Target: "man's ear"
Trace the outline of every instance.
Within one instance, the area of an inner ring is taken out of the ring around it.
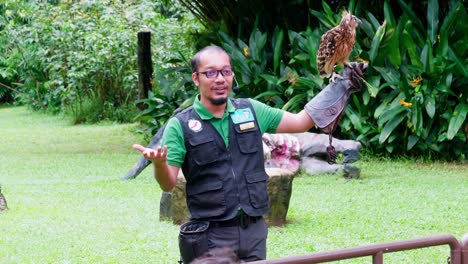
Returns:
[[[195,85],[195,86],[199,86],[198,74],[195,72],[193,72],[192,75],[192,79]]]

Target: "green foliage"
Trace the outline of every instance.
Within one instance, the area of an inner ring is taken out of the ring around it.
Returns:
[[[466,88],[468,72],[466,68],[466,47],[468,39],[464,32],[468,18],[462,3],[458,1],[450,1],[450,8],[445,18],[440,15],[437,1],[428,1],[426,24],[417,17],[409,6],[402,1],[398,1],[404,14],[397,20],[393,17],[393,11],[386,1],[384,7],[385,19],[380,25],[369,12],[366,19],[363,19],[362,32],[366,34],[358,39],[361,48],[360,57],[369,60],[371,68],[366,78],[368,90],[363,92],[363,100],[356,100],[353,109],[348,109],[347,115],[354,120],[353,126],[360,132],[358,139],[375,149],[383,148],[393,154],[426,155],[430,153],[437,157],[463,159],[467,158],[466,138],[461,129],[466,119],[468,104],[468,94]],[[372,125],[361,122],[359,120],[371,121]]]
[[[137,95],[137,33],[141,30],[149,30],[153,32],[153,60],[156,72],[164,70],[162,61],[175,51],[187,52],[191,48],[182,45],[197,25],[191,17],[182,13],[180,6],[162,2],[142,1],[108,1],[91,1],[76,3],[72,1],[56,1],[58,3],[13,1],[0,5],[4,10],[0,24],[3,30],[0,42],[4,44],[0,50],[0,72],[1,80],[19,90],[21,94],[16,94],[19,103],[25,103],[35,108],[44,108],[53,113],[66,111],[71,114],[76,122],[94,122],[105,119],[120,121],[132,121],[136,114],[135,103]]]
[[[321,35],[339,23],[342,9],[346,9],[359,16],[364,23],[358,28],[357,43],[349,59],[369,61],[369,67],[365,79],[366,89],[352,96],[336,136],[357,139],[376,154],[389,153],[393,155],[425,155],[436,158],[464,160],[467,156],[466,137],[462,130],[468,114],[467,73],[468,16],[462,2],[458,0],[444,2],[433,0],[417,4],[405,1],[383,1],[369,10],[363,0],[350,1],[346,7],[343,1],[289,3],[278,1],[281,10],[257,14],[247,14],[233,28],[231,20],[247,10],[267,10],[264,1],[239,1],[239,7],[254,6],[259,9],[235,9],[209,14],[209,5],[191,9],[196,16],[207,20],[202,22],[212,31],[202,35],[195,41],[194,36],[204,29],[184,12],[180,2],[162,1],[114,1],[77,3],[58,1],[54,4],[16,0],[0,4],[0,81],[16,89],[18,94],[0,85],[0,102],[15,99],[17,103],[26,103],[35,108],[45,108],[51,112],[68,111],[77,123],[108,119],[124,121],[138,120],[143,123],[142,133],[149,138],[165,123],[175,109],[188,104],[197,92],[192,82],[189,59],[193,48],[211,44],[221,45],[232,56],[237,78],[241,87],[239,97],[253,97],[279,108],[296,112],[328,83],[317,74],[315,58]],[[147,109],[136,115],[136,34],[141,29],[151,30],[154,68],[154,85],[150,98],[138,102],[146,103]],[[303,6],[308,12],[306,21],[292,19],[286,24],[268,16]]]
[[[358,1],[351,1],[347,9],[355,14],[361,13],[362,24],[358,30],[357,43],[349,59],[368,61],[369,67],[364,81],[366,89],[352,96],[352,100],[343,117],[337,135],[346,138],[355,138],[377,153],[387,152],[393,155],[404,155],[413,156],[422,155],[446,159],[467,159],[466,138],[461,129],[466,122],[468,100],[466,86],[467,82],[466,55],[467,38],[466,34],[467,14],[461,2],[453,0],[448,4],[447,14],[443,16],[439,11],[438,2],[434,0],[426,3],[426,20],[419,19],[413,9],[402,1],[398,2],[399,7],[391,6],[387,0],[383,4],[383,20],[379,21],[372,13],[357,10],[360,6]],[[321,35],[327,30],[337,25],[341,17],[341,12],[336,12],[323,0],[323,12],[311,10],[312,14],[321,22],[322,27],[298,32],[291,30],[284,30],[276,27],[272,34],[261,31],[255,26],[250,35],[245,39],[233,37],[222,31],[206,36],[202,41],[219,45],[226,49],[233,59],[236,75],[241,87],[239,97],[254,97],[276,107],[291,111],[300,111],[305,103],[317,93],[325,83],[318,75],[315,63],[315,58]],[[393,8],[398,8],[399,17],[395,17]]]

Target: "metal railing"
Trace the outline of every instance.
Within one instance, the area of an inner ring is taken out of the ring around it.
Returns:
[[[468,234],[466,234],[462,237],[461,244],[461,251],[462,249],[461,256],[461,263],[464,264],[468,263]]]
[[[463,235],[462,244],[453,236],[448,234],[443,234],[415,239],[375,244],[351,248],[332,251],[316,253],[300,256],[293,256],[270,260],[266,260],[251,262],[257,264],[301,264],[320,263],[361,257],[372,256],[373,264],[379,264],[383,263],[383,254],[388,253],[415,249],[445,245],[450,245],[450,254],[449,263],[454,264],[468,264],[468,234]]]

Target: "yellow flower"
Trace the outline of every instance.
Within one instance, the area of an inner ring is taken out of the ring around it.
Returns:
[[[420,84],[422,80],[423,79],[419,76],[414,78],[412,78],[414,79],[410,81],[412,82],[410,82],[413,87],[414,87]]]
[[[248,47],[244,47],[243,52],[244,50],[244,55],[245,57],[249,57],[249,52]]]
[[[438,42],[440,42],[440,34],[438,34],[437,37]]]
[[[288,71],[287,78],[289,83],[293,86],[296,84],[298,77],[293,74],[295,73],[289,72]]]
[[[403,99],[400,99],[399,101],[402,106],[407,107],[411,107],[412,105],[412,103],[411,102],[407,102]]]
[[[153,86],[154,86],[154,82],[155,83],[153,79],[150,79],[150,85]]]
[[[366,60],[359,57],[360,56],[358,56],[353,57],[357,60],[356,61],[368,64],[370,62]]]

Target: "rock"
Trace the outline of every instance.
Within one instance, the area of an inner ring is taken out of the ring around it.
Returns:
[[[294,177],[294,173],[288,170],[279,168],[267,168],[266,171],[269,176],[267,187],[270,199],[270,212],[264,216],[268,225],[273,226],[280,226],[286,224],[286,219],[292,191],[292,182]],[[189,212],[186,203],[185,185],[186,181],[182,173],[179,173],[176,186],[171,193],[163,192],[160,202],[160,221],[171,221],[175,224],[179,225],[189,220]]]
[[[344,165],[340,164],[330,164],[327,162],[323,160],[316,157],[310,157],[306,156],[302,158],[301,167],[308,173],[312,175],[316,175],[324,173],[336,173],[344,169]]]
[[[289,207],[290,200],[292,192],[292,185],[293,179],[295,174],[289,170],[285,169],[275,168],[267,168],[266,171],[269,176],[269,179],[267,185],[270,201],[270,212],[265,215],[265,220],[269,226],[281,226],[286,224],[287,220],[287,214]]]

